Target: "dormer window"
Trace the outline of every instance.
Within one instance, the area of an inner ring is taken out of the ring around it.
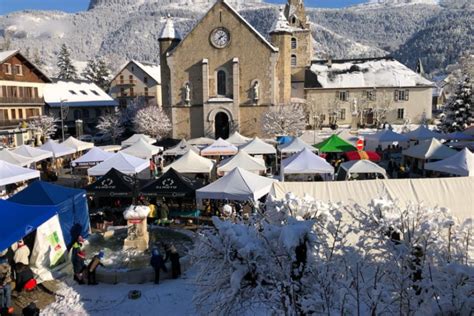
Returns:
[[[69,93],[73,95],[77,95],[77,93],[73,90],[69,90]]]
[[[80,91],[83,95],[87,95],[87,92],[83,90],[80,90]]]
[[[10,63],[5,63],[4,66],[4,70],[5,74],[9,74],[10,75],[12,74],[12,70],[11,65]]]
[[[90,90],[92,93],[98,96],[99,96],[99,93],[95,90]]]
[[[18,64],[16,64],[15,67],[15,71],[16,75],[23,76],[22,65]]]

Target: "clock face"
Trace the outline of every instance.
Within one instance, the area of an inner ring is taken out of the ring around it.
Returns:
[[[230,42],[230,34],[228,30],[224,28],[216,28],[211,32],[210,39],[211,43],[217,48],[223,48],[227,46]]]

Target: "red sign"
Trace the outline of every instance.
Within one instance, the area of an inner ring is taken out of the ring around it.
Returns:
[[[363,151],[364,147],[364,140],[362,139],[358,139],[356,143],[356,147],[358,151]]]
[[[140,219],[131,219],[127,221],[131,224],[139,224],[144,220]]]

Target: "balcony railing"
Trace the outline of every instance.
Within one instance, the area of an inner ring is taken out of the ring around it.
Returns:
[[[28,97],[19,98],[21,97],[0,97],[0,104],[4,105],[15,104],[25,104],[32,105],[32,104],[43,105],[44,103],[44,99],[42,98]]]
[[[120,94],[119,93],[118,98],[138,98],[136,97],[145,98],[156,98],[156,94],[154,93],[147,93],[149,94],[141,93],[135,93],[132,95],[125,93],[124,94]]]
[[[137,84],[137,80],[134,79],[130,80],[131,79],[125,80],[125,79],[123,80],[115,80],[114,83],[117,86],[133,86]]]

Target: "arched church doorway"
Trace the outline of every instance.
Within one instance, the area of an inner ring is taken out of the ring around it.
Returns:
[[[215,119],[215,137],[216,139],[221,138],[226,139],[229,137],[230,129],[229,117],[226,113],[222,112],[220,112],[216,114]]]

